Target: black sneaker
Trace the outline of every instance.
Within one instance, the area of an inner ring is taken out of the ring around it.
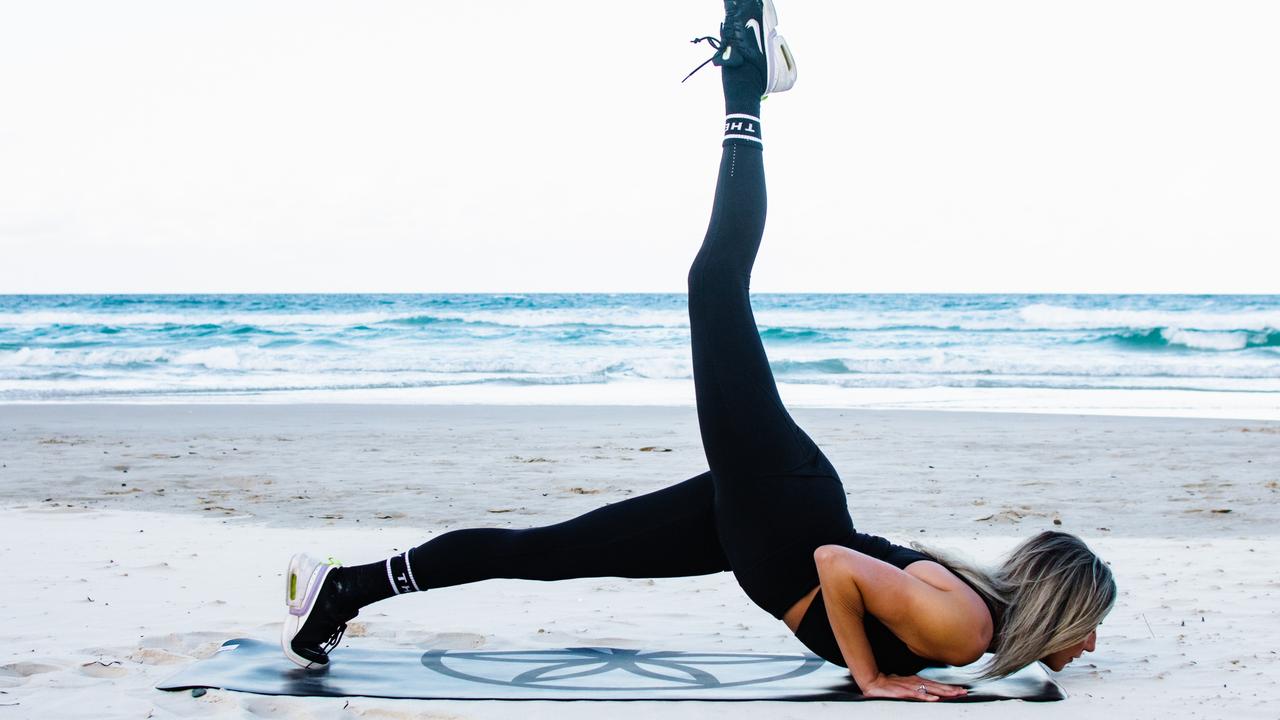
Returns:
[[[721,26],[719,39],[709,37],[697,38],[693,42],[708,41],[718,52],[707,61],[722,67],[737,67],[747,63],[757,68],[766,82],[762,97],[791,89],[796,81],[797,73],[796,63],[785,40],[777,31],[778,18],[772,0],[724,0],[726,17]],[[686,79],[708,63],[705,62],[684,78]]]
[[[286,603],[288,610],[282,632],[281,643],[285,656],[305,670],[328,665],[328,655],[338,645],[347,626],[347,622],[358,615],[358,611],[349,610],[336,600],[344,593],[340,581],[331,572],[341,566],[331,558],[323,563],[305,554],[297,554],[291,559],[286,576]]]

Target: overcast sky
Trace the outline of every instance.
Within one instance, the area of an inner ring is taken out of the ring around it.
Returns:
[[[678,80],[710,53],[687,40],[716,31],[722,7],[714,0],[507,2],[60,1],[0,2],[0,293],[97,292],[243,292],[680,291],[706,225],[718,156],[722,112],[717,70],[709,66],[683,86]],[[771,215],[752,285],[759,292],[1280,292],[1280,3],[1270,0],[880,1],[778,0],[778,11],[801,72],[795,90],[769,98],[762,110]]]

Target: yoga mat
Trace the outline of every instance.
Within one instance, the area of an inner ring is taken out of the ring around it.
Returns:
[[[341,648],[333,654],[328,668],[304,671],[286,659],[277,644],[248,639],[227,640],[213,656],[190,665],[157,685],[157,689],[217,688],[271,695],[316,696],[356,696],[427,699],[566,700],[713,700],[868,701],[856,691],[847,670],[811,654],[783,654],[657,651],[596,647],[479,651]],[[940,702],[976,702],[1006,699],[1049,701],[1065,699],[1066,694],[1038,662],[1009,677],[972,686],[967,697]],[[962,684],[973,674],[963,668],[929,668],[920,674],[940,682]]]

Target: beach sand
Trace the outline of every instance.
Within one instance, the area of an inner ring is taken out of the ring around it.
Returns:
[[[842,473],[856,527],[903,544],[916,540],[989,562],[1041,528],[1078,533],[1112,565],[1122,594],[1099,632],[1097,649],[1056,675],[1071,697],[1057,704],[1000,703],[941,707],[912,703],[667,703],[398,701],[362,698],[279,698],[210,690],[205,696],[155,691],[153,684],[234,636],[274,640],[279,630],[281,573],[290,553],[305,549],[352,563],[371,561],[458,527],[524,527],[552,523],[705,471],[694,409],[687,407],[368,405],[67,405],[0,405],[0,611],[0,717],[184,717],[188,716],[505,718],[694,717],[732,713],[749,718],[877,717],[980,717],[1276,718],[1273,693],[1280,685],[1280,495],[1280,423],[1246,420],[994,413],[799,409],[792,413]],[[669,649],[803,652],[785,627],[749,602],[728,573],[709,576],[651,580],[599,578],[550,583],[497,580],[394,599],[363,610],[344,643],[363,647],[524,648],[590,644]]]

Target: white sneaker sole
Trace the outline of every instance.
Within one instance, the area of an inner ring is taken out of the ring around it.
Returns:
[[[285,577],[285,595],[287,610],[281,636],[281,647],[287,658],[304,669],[310,669],[323,666],[299,655],[292,648],[290,643],[307,621],[314,607],[318,591],[334,566],[320,562],[301,552],[291,558]]]
[[[766,97],[770,94],[789,90],[793,87],[797,77],[797,70],[795,61],[784,38],[777,33],[778,16],[772,0],[763,0],[763,16],[765,36],[765,49],[767,68],[766,88],[763,96]]]

